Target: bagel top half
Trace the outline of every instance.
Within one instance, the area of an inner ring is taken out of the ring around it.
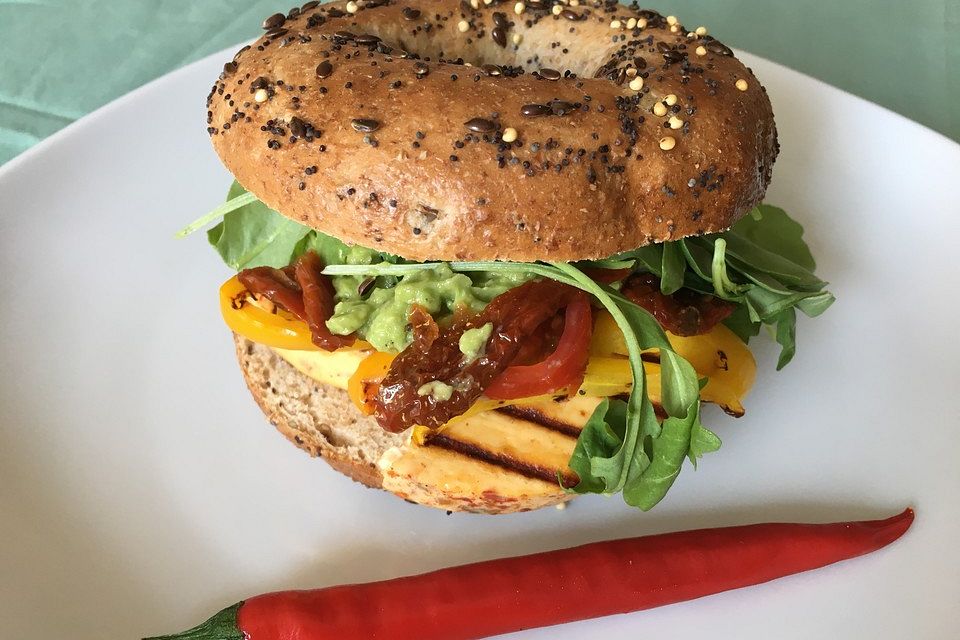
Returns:
[[[345,241],[417,260],[572,261],[605,257],[651,243],[724,230],[762,199],[778,149],[771,104],[760,82],[721,42],[673,18],[604,1],[379,0],[317,3],[266,19],[266,34],[227,63],[208,100],[208,129],[219,156],[241,184],[279,213]]]

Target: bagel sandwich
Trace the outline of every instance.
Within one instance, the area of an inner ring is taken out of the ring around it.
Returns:
[[[508,513],[557,504],[583,493],[621,494],[627,504],[647,511],[662,499],[684,465],[720,448],[720,439],[701,422],[701,402],[740,417],[757,369],[746,343],[765,326],[781,347],[778,369],[794,357],[797,312],[813,317],[833,303],[797,223],[782,210],[762,202],[779,148],[771,104],[758,78],[704,27],[684,25],[675,17],[606,1],[354,0],[312,3],[266,18],[263,35],[226,62],[207,99],[207,127],[214,148],[235,179],[226,202],[182,231],[183,235],[212,224],[207,239],[236,273],[220,287],[220,305],[248,388],[267,417],[293,443],[359,482],[420,504],[453,511]]]

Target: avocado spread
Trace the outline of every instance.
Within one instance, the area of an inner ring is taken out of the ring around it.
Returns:
[[[448,317],[457,309],[475,313],[481,311],[494,297],[529,280],[528,274],[456,273],[446,263],[437,263],[435,268],[417,271],[401,277],[387,276],[378,277],[374,285],[361,293],[364,278],[356,276],[334,276],[332,280],[337,293],[337,302],[333,315],[326,323],[331,333],[345,335],[355,332],[380,351],[401,352],[412,340],[408,319],[412,305],[420,305],[438,320]],[[347,264],[369,264],[382,254],[354,246],[346,257]],[[461,350],[467,355],[475,350],[474,359],[489,336],[489,329],[485,337],[478,335],[461,343]]]
[[[474,361],[485,351],[486,345],[492,333],[493,327],[493,323],[487,323],[481,327],[464,331],[459,340],[459,348],[464,357],[464,362],[468,364]]]
[[[417,393],[420,396],[429,396],[436,400],[445,402],[451,399],[453,391],[453,387],[441,381],[436,380],[425,384],[418,388]]]

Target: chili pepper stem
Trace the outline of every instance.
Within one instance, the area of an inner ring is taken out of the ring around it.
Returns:
[[[189,630],[176,634],[147,638],[143,640],[245,640],[245,635],[237,626],[237,614],[243,603],[242,601],[220,611],[204,622]]]

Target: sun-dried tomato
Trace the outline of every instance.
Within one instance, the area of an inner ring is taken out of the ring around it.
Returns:
[[[381,426],[388,431],[399,432],[413,425],[437,428],[456,416],[465,412],[499,374],[512,364],[524,340],[569,303],[577,293],[577,289],[551,280],[529,281],[494,298],[483,311],[472,317],[456,321],[439,335],[425,351],[412,344],[397,357],[381,383],[375,403],[375,414]],[[484,348],[473,361],[468,360],[460,350],[458,341],[466,330],[481,328],[489,322],[494,326]],[[429,383],[441,385],[450,392],[449,398],[434,392]]]
[[[332,334],[326,325],[326,321],[333,315],[335,306],[335,290],[329,278],[322,273],[324,266],[318,255],[311,251],[302,255],[295,263],[294,270],[297,281],[303,292],[304,319],[310,327],[314,344],[329,352],[354,344],[355,335],[344,336]]]
[[[304,316],[303,295],[302,290],[294,275],[293,268],[289,267],[279,269],[264,266],[244,270],[238,273],[237,278],[251,294],[264,297],[288,311],[301,320]]]
[[[330,351],[353,344],[355,337],[333,335],[324,323],[332,316],[335,307],[334,288],[328,277],[322,274],[323,264],[315,252],[307,252],[292,265],[281,269],[258,267],[241,271],[237,277],[250,293],[264,297],[308,324],[311,331],[313,343],[323,349]]]
[[[736,305],[713,296],[686,289],[682,289],[670,295],[661,294],[659,278],[652,273],[638,273],[628,278],[620,291],[629,299],[652,314],[663,328],[678,336],[689,336],[707,333],[734,311]]]
[[[409,318],[413,340],[413,347],[420,351],[428,351],[434,342],[440,336],[440,329],[432,315],[423,307],[419,305],[412,305]]]

